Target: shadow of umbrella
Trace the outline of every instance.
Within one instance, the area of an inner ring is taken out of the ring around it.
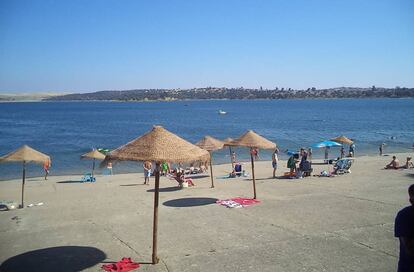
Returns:
[[[59,184],[63,184],[78,183],[83,183],[79,180],[67,180],[65,181],[61,181],[55,182]]]
[[[176,186],[172,187],[169,187],[161,188],[160,187],[159,192],[172,192],[182,190],[180,187]],[[155,190],[154,189],[151,189],[147,190],[147,192],[155,192]]]
[[[414,178],[414,173],[408,173],[406,174],[409,178],[410,177]]]
[[[185,198],[170,200],[163,203],[164,206],[175,207],[188,207],[201,206],[208,205],[216,203],[218,199],[214,198],[198,197],[196,198]]]
[[[39,271],[61,271],[59,272],[80,271],[89,268],[101,262],[106,259],[106,254],[102,251],[93,247],[69,246],[63,246],[59,247],[54,247],[41,249],[27,252],[7,259],[0,267],[1,272]]]

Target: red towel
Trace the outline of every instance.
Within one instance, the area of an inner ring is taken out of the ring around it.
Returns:
[[[259,203],[260,203],[260,201],[255,199],[246,198],[236,197],[237,198],[233,198],[224,200],[217,200],[216,203],[226,206],[230,208],[236,208],[247,207],[254,204]]]
[[[131,258],[127,258],[125,257],[121,259],[122,260],[115,263],[107,264],[106,264],[102,266],[102,269],[108,272],[119,271],[120,271],[124,272],[133,270],[137,268],[139,268],[140,264],[132,261]]]
[[[259,200],[246,198],[237,197],[235,198],[230,199],[244,206],[247,206],[252,205],[257,203],[261,203],[260,202]]]

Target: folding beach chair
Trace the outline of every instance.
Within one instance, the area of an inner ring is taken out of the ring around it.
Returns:
[[[334,166],[334,170],[333,174],[340,174],[351,173],[350,169],[354,161],[354,159],[350,158],[344,158],[337,161],[336,162]]]
[[[96,178],[91,175],[93,174],[89,173],[85,173],[81,180],[82,184],[84,182],[96,182]]]

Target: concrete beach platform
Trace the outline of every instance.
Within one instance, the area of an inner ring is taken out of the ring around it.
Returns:
[[[352,173],[334,177],[309,177],[302,179],[272,179],[271,161],[257,161],[255,165],[257,196],[261,203],[245,208],[232,209],[216,204],[216,200],[237,197],[254,197],[251,178],[215,179],[215,188],[210,188],[210,177],[194,179],[195,187],[179,189],[174,181],[161,176],[160,193],[158,252],[160,263],[151,266],[154,177],[150,181],[150,186],[143,185],[143,173],[106,176],[97,176],[96,183],[80,183],[81,176],[52,176],[46,181],[41,178],[28,178],[25,189],[25,205],[43,202],[41,206],[0,212],[0,271],[35,271],[40,267],[46,271],[100,271],[103,264],[119,261],[124,256],[142,264],[136,271],[333,271],[396,271],[398,256],[398,242],[393,233],[395,215],[403,207],[408,205],[408,186],[414,183],[414,170],[381,170],[392,157],[364,156],[357,158],[351,169]],[[21,180],[0,181],[0,200],[12,200],[19,203],[21,194]],[[231,165],[214,165],[214,176],[224,176],[230,172]],[[314,174],[324,170],[332,169],[332,165],[314,165]],[[278,176],[288,170],[284,161],[279,163]],[[251,174],[250,162],[246,162],[242,167]],[[402,163],[408,154],[396,154]]]

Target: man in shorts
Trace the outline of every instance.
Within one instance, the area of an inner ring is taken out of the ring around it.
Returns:
[[[149,161],[145,161],[143,165],[144,171],[144,184],[149,185],[149,179],[151,175],[152,163]]]
[[[276,178],[276,173],[278,162],[278,156],[279,150],[276,148],[273,153],[272,156],[272,160],[273,174],[273,178]]]
[[[399,211],[396,217],[395,222],[395,237],[398,237],[400,242],[400,252],[398,266],[398,272],[405,272],[414,271],[414,183],[408,189],[409,196],[409,200],[411,205],[406,207]]]

